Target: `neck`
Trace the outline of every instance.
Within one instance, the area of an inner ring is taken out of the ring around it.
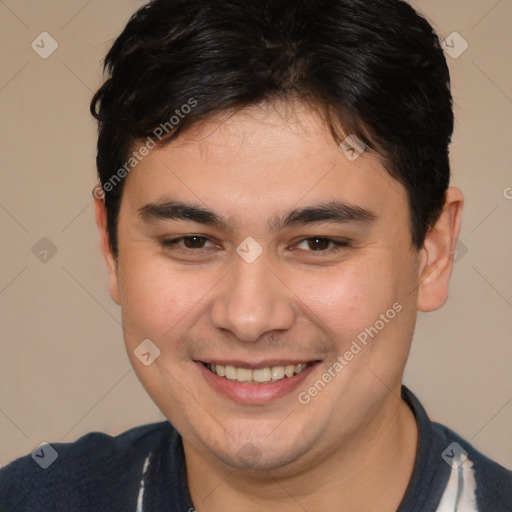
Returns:
[[[392,512],[396,511],[404,495],[413,471],[417,444],[417,425],[411,410],[403,401],[390,394],[390,398],[381,411],[369,424],[359,429],[333,451],[309,461],[306,455],[291,468],[256,471],[239,470],[208,457],[183,439],[190,493],[197,512],[228,512],[242,510],[261,510],[281,512],[294,512],[302,510],[374,511],[376,503],[381,512]]]

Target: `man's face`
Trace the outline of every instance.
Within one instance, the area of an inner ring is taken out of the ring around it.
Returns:
[[[136,372],[151,397],[188,443],[208,457],[238,467],[271,468],[322,460],[356,435],[381,428],[380,420],[399,404],[400,383],[414,328],[420,256],[412,247],[406,190],[389,176],[377,158],[367,151],[352,162],[337,146],[324,123],[312,112],[296,104],[294,109],[252,108],[222,121],[204,123],[166,147],[152,151],[126,178],[118,225],[119,259],[112,294],[121,305],[127,351]],[[147,367],[133,353],[147,338],[161,350],[160,356]],[[240,382],[232,378],[265,380],[273,375],[276,380],[264,383]],[[216,375],[205,364],[214,364],[229,377]],[[299,362],[308,365],[301,373],[291,376]]]

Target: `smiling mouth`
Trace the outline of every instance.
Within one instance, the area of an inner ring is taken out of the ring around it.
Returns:
[[[247,384],[264,384],[274,382],[293,377],[300,374],[309,366],[314,362],[307,362],[294,365],[288,365],[268,367],[253,369],[243,368],[227,365],[208,363],[202,363],[208,370],[218,376],[229,380]]]

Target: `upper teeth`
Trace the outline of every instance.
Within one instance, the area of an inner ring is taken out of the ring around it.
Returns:
[[[310,363],[302,363],[295,365],[279,366],[260,368],[255,370],[244,368],[240,368],[228,365],[226,366],[219,364],[207,364],[207,368],[219,376],[229,379],[247,383],[254,382],[261,383],[278,381],[285,377],[291,377],[296,374],[300,374]]]

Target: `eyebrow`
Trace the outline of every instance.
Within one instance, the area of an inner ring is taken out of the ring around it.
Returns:
[[[279,231],[285,228],[325,222],[344,224],[350,223],[369,224],[377,220],[377,215],[368,209],[342,201],[332,201],[293,210],[283,216],[275,216],[269,222],[270,230]],[[228,223],[212,211],[202,206],[174,201],[167,201],[159,203],[150,203],[142,207],[138,211],[139,216],[148,223],[164,220],[184,220],[206,225],[218,227],[228,231],[232,230]]]

